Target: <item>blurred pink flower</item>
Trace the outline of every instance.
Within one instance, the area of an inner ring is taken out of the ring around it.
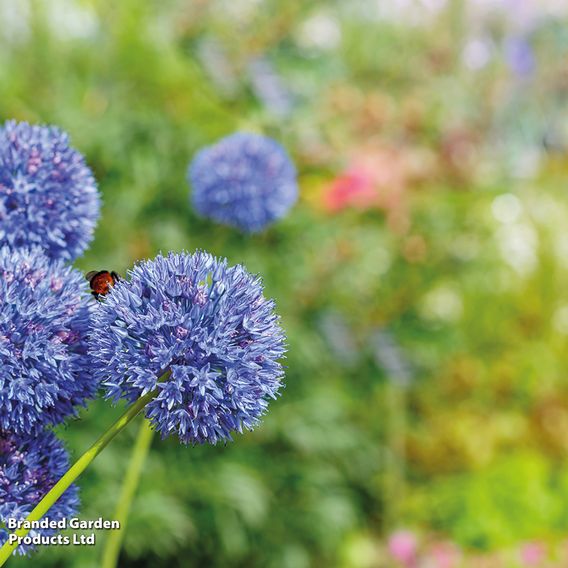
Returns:
[[[392,557],[407,568],[411,568],[415,565],[417,554],[417,540],[414,534],[409,531],[402,530],[392,534],[388,541],[388,549]]]
[[[457,568],[460,562],[461,556],[461,552],[457,546],[450,542],[437,542],[432,545],[429,552],[430,560],[432,564],[433,568]]]
[[[350,207],[365,209],[373,207],[382,208],[388,212],[400,209],[402,202],[402,196],[409,182],[410,174],[410,160],[406,153],[395,147],[376,147],[371,149],[367,148],[358,148],[351,159],[348,168],[333,181],[326,189],[324,193],[324,205],[331,211],[335,212]]]
[[[538,542],[527,542],[522,545],[520,551],[521,561],[523,564],[523,566],[530,567],[538,566],[542,563],[546,556],[546,552],[545,548],[543,544]]]
[[[411,187],[415,187],[433,175],[434,167],[431,154],[415,148],[376,144],[371,146],[362,146],[355,149],[349,159],[347,168],[323,189],[321,196],[323,207],[331,212],[339,212],[347,208],[365,210],[373,208],[382,210],[385,214],[388,227],[398,234],[403,234],[408,230],[410,222],[406,194]]]
[[[374,181],[369,172],[362,168],[354,166],[336,178],[330,185],[324,195],[324,203],[327,209],[334,212],[340,211],[348,207],[353,207],[364,209],[371,207],[377,204],[377,200],[378,194],[374,186]]]

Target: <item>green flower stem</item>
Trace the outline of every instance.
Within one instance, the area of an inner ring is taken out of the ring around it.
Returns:
[[[58,499],[83,472],[97,456],[119,432],[123,430],[159,392],[157,388],[141,397],[131,406],[127,410],[69,469],[41,500],[26,518],[27,521],[39,521],[55,503]],[[8,539],[0,549],[0,567],[4,565],[18,545],[16,541],[10,545]],[[21,528],[14,532],[19,538],[27,535],[30,529]],[[159,380],[164,381],[171,372],[167,371]]]
[[[131,504],[138,484],[143,466],[150,447],[154,432],[148,420],[144,419],[140,427],[135,445],[129,463],[119,500],[114,517],[120,524],[120,530],[110,532],[107,538],[103,555],[102,564],[102,568],[115,568],[117,565]]]

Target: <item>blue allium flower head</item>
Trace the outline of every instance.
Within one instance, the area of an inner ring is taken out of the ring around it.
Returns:
[[[13,434],[0,431],[0,521],[5,524],[8,519],[23,520],[69,468],[68,455],[62,444],[51,431],[43,431],[34,436]],[[79,505],[77,486],[71,485],[50,509],[47,517],[51,522],[75,516]],[[39,528],[30,530],[29,535],[32,539],[51,536],[57,532],[53,529]],[[18,553],[26,554],[34,550],[35,545],[23,544],[17,548]],[[0,525],[0,544],[4,544],[10,531]]]
[[[31,125],[8,120],[0,130],[0,246],[8,244],[11,248],[40,246],[50,258],[73,260],[83,252],[91,241],[99,214],[100,202],[95,180],[80,153],[69,146],[68,136],[56,127]]]
[[[48,424],[58,423],[75,413],[74,407],[95,394],[96,388],[90,369],[86,343],[92,301],[86,292],[86,282],[78,271],[64,265],[62,261],[51,261],[38,250],[12,250],[4,246],[0,251],[0,429],[17,433],[31,433]]]
[[[298,192],[296,169],[283,147],[272,139],[258,135],[247,133],[237,133],[224,138],[215,145],[203,149],[197,153],[189,167],[188,178],[193,188],[192,198],[194,206],[199,214],[249,233],[258,232],[286,214],[297,200]]]
[[[138,264],[130,273],[130,280],[117,283],[94,312],[89,346],[98,378],[107,389],[107,396],[115,400],[125,398],[131,402],[157,387],[160,393],[146,406],[146,415],[162,435],[177,434],[183,443],[214,443],[223,439],[231,439],[231,432],[253,427],[267,408],[268,400],[275,397],[282,383],[283,370],[279,360],[285,353],[285,339],[272,301],[265,298],[259,278],[251,275],[241,265],[231,266],[203,251],[192,254],[174,253]],[[172,372],[164,381],[157,381],[167,370]]]

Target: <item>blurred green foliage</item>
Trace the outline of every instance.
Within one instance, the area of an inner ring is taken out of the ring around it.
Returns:
[[[0,117],[56,124],[67,130],[94,170],[104,198],[103,213],[92,248],[75,264],[82,270],[109,268],[124,273],[136,261],[161,251],[203,248],[263,275],[267,295],[275,297],[289,340],[286,388],[260,428],[225,446],[182,447],[173,440],[154,441],[131,513],[120,566],[266,566],[282,568],[317,566],[389,566],[378,545],[389,532],[403,525],[449,538],[468,550],[491,550],[529,539],[557,540],[568,533],[566,452],[568,445],[567,337],[568,333],[566,156],[567,38],[562,17],[535,19],[527,33],[538,60],[530,75],[519,74],[504,55],[508,39],[521,33],[501,14],[478,15],[475,2],[441,2],[439,11],[387,18],[372,1],[183,0],[39,0],[17,3],[0,0]],[[283,141],[298,163],[303,196],[289,217],[259,236],[246,236],[196,217],[189,205],[185,170],[195,150],[240,127],[263,132]],[[400,348],[412,371],[403,430],[405,485],[395,520],[385,517],[391,495],[385,490],[392,454],[387,390],[394,388],[370,338],[382,328]],[[82,518],[112,517],[136,431],[135,424],[109,447],[81,479]],[[379,200],[368,207],[325,207],[332,181],[364,158],[370,163]],[[75,457],[122,411],[98,400],[60,432]],[[105,534],[100,531],[96,548],[51,548],[12,565],[97,567]],[[260,87],[250,62],[267,61],[281,85]]]

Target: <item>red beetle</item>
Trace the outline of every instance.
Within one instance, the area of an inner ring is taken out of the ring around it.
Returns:
[[[119,275],[114,271],[110,272],[106,270],[100,271],[91,271],[86,274],[86,279],[89,280],[90,287],[92,291],[92,295],[98,300],[103,296],[107,295],[110,291],[110,290],[120,279]]]

